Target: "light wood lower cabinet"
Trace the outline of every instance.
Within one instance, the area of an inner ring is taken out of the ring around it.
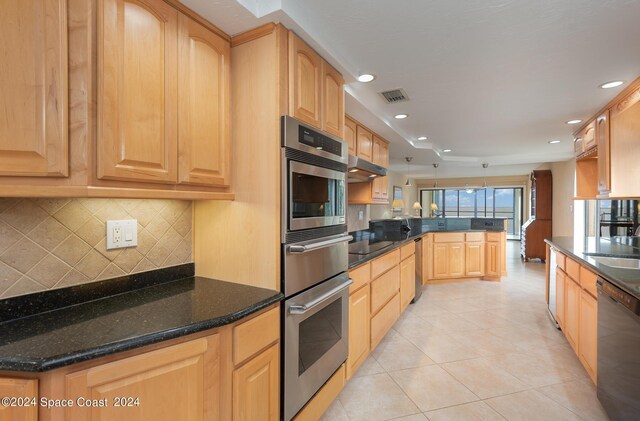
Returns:
[[[378,312],[393,296],[399,292],[400,288],[400,265],[396,265],[390,270],[371,282],[371,313],[374,314]]]
[[[220,335],[216,334],[210,336],[129,358],[98,366],[66,376],[66,393],[68,398],[74,400],[78,397],[90,397],[94,399],[106,399],[109,404],[104,407],[91,408],[76,406],[68,408],[68,417],[73,420],[122,419],[137,421],[172,419],[206,420],[219,418],[220,399],[222,387],[220,383],[220,360],[221,346]],[[140,399],[133,406],[127,407],[114,406],[114,401],[121,397],[134,397]]]
[[[486,257],[485,276],[495,276],[499,277],[501,273],[501,243],[492,241],[486,242]]]
[[[371,318],[371,348],[372,350],[378,345],[385,335],[397,320],[400,315],[400,297],[397,293],[376,315]]]
[[[465,276],[483,276],[485,273],[484,269],[485,261],[484,253],[485,249],[485,244],[482,242],[474,242],[470,243],[466,243],[465,254],[466,263],[465,268]]]
[[[413,254],[401,262],[400,267],[400,311],[403,312],[408,306],[415,295],[415,277],[416,269],[415,271],[416,262],[415,255]]]
[[[264,420],[277,421],[279,417],[279,379],[280,373],[279,364],[280,358],[279,345],[274,345],[234,371],[233,378],[233,420],[242,421]]]
[[[578,352],[579,318],[580,316],[579,310],[580,302],[580,287],[572,278],[568,277],[565,284],[566,290],[565,303],[565,334],[570,344],[576,353]]]
[[[597,319],[598,311],[598,307],[597,299],[583,289],[580,293],[579,320],[578,351],[578,356],[595,384],[597,375],[597,331],[598,323]]]
[[[567,282],[565,274],[558,268],[556,268],[556,320],[561,328],[564,329],[565,324],[565,320],[566,290],[566,282]]]
[[[349,298],[349,338],[348,342],[349,350],[349,354],[346,365],[346,377],[349,379],[369,355],[370,345],[370,287],[367,283],[357,291],[351,294]]]
[[[38,380],[34,379],[4,378],[0,378],[0,398],[21,398],[33,400],[37,403],[39,399],[38,392]],[[38,405],[26,406],[9,406],[2,404],[0,407],[0,420],[5,421],[36,421],[38,418]]]

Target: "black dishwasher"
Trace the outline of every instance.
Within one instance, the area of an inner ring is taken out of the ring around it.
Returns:
[[[598,278],[597,284],[598,290],[598,345],[597,390],[598,398],[612,421],[623,420],[640,420],[640,300],[617,287],[605,279]]]

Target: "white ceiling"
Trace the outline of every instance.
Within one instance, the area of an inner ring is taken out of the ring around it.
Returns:
[[[391,168],[405,173],[404,156],[413,156],[412,176],[432,176],[432,162],[442,162],[438,175],[469,176],[482,172],[481,162],[491,163],[487,175],[525,174],[540,163],[571,158],[573,127],[563,123],[574,118],[587,119],[624,87],[607,90],[598,89],[601,83],[618,79],[630,82],[640,74],[640,0],[396,0],[182,0],[189,6],[232,36],[268,21],[280,21],[298,33],[344,74],[347,81],[347,111],[391,141]],[[411,101],[392,105],[384,102],[377,92],[403,87]],[[376,80],[368,84],[356,82],[355,78],[361,71],[377,74]],[[411,145],[422,134],[429,138],[419,149]],[[399,112],[410,114],[406,120],[396,120],[392,117]],[[562,140],[556,145],[547,144],[552,139]],[[440,152],[446,148],[454,150],[448,154]]]

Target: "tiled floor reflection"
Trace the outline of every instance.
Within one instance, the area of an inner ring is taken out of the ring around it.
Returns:
[[[508,242],[508,276],[500,282],[474,281],[425,286],[422,298],[408,309],[351,380],[324,416],[322,421],[345,420],[511,420],[516,421],[539,420],[608,420],[597,399],[595,388],[562,334],[550,322],[546,313],[544,264],[536,262],[522,263],[518,256],[519,242]]]

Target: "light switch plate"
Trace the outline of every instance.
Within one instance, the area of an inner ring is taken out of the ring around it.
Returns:
[[[106,228],[106,239],[107,243],[106,248],[108,250],[131,247],[137,246],[137,220],[132,219],[130,220],[115,220],[107,221]]]

